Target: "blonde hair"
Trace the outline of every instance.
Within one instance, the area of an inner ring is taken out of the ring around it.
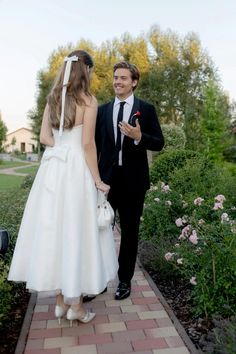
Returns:
[[[78,56],[78,61],[73,61],[71,67],[71,71],[69,81],[67,85],[67,90],[65,103],[64,126],[65,129],[70,129],[74,126],[75,122],[76,109],[76,105],[85,105],[84,95],[92,97],[89,89],[90,85],[89,69],[93,67],[93,61],[90,55],[86,51],[80,50],[76,50],[69,54],[68,57],[74,56]],[[48,96],[47,100],[49,108],[49,119],[53,128],[59,129],[60,123],[60,118],[62,102],[62,95],[63,81],[66,63],[64,63],[60,71],[55,80],[54,84],[50,93]]]

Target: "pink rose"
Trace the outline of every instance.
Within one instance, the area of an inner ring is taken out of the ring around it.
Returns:
[[[198,242],[198,238],[197,234],[195,230],[193,230],[191,236],[190,234],[189,240],[192,244],[196,245]]]
[[[225,195],[218,195],[215,197],[215,201],[218,202],[222,203],[227,199],[223,196]]]
[[[175,223],[177,227],[183,226],[182,218],[179,218],[175,220]]]
[[[204,200],[203,198],[199,197],[195,199],[194,202],[195,205],[201,205]]]
[[[222,202],[215,202],[213,209],[214,210],[223,209],[223,206]]]

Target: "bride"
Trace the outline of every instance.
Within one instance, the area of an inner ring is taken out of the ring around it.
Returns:
[[[97,102],[95,97],[91,95],[89,88],[93,65],[92,57],[86,52],[81,50],[76,50],[67,56],[47,100],[43,118],[40,136],[40,143],[47,145],[26,204],[13,256],[8,279],[12,281],[24,281],[29,291],[48,292],[56,296],[55,316],[60,320],[65,315],[69,321],[77,320],[84,322],[90,322],[96,314],[84,310],[82,303],[82,294],[100,294],[106,287],[108,282],[115,278],[118,266],[111,226],[100,232],[97,223],[97,189],[107,194],[110,187],[102,182],[98,170],[96,148],[94,140],[97,110]]]

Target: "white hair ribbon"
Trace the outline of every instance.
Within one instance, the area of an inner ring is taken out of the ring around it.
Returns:
[[[80,59],[76,56],[72,56],[70,57],[66,57],[64,60],[65,63],[66,61],[66,65],[64,75],[62,93],[62,103],[60,120],[59,135],[60,136],[62,135],[64,124],[65,103],[65,102],[67,87],[67,85],[69,81],[71,69],[72,62],[77,61]]]

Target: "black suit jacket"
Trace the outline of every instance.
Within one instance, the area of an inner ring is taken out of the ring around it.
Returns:
[[[144,191],[150,188],[149,175],[149,170],[147,156],[147,150],[158,151],[162,149],[164,145],[164,140],[163,136],[154,106],[135,97],[130,119],[137,111],[141,112],[138,118],[142,134],[142,138],[138,145],[135,145],[134,140],[126,136],[124,136],[122,147],[122,162],[124,174],[124,181],[121,182],[131,190]],[[96,143],[97,147],[99,171],[102,179],[105,183],[110,184],[115,163],[116,151],[113,124],[113,111],[114,99],[113,101],[100,106],[98,110],[96,129]]]

